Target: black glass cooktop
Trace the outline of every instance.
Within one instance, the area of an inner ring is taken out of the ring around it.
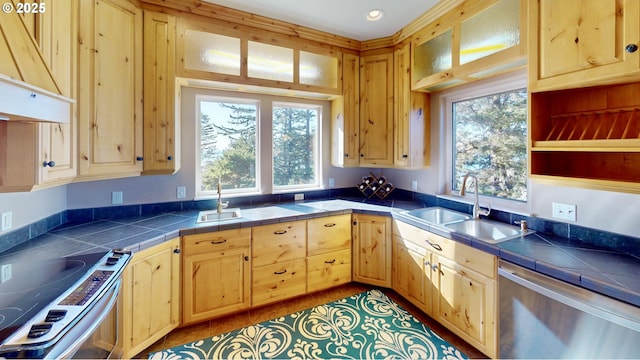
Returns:
[[[36,260],[11,263],[8,259],[0,261],[0,272],[1,276],[0,291],[0,344],[19,328],[50,303],[70,288],[78,281],[101,259],[105,256],[108,251],[101,252],[55,259]]]

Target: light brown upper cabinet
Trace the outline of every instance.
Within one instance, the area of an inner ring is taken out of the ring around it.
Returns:
[[[359,146],[360,166],[383,167],[393,166],[393,130],[394,124],[393,85],[393,52],[388,52],[380,54],[361,56],[360,61],[360,111],[359,134],[360,139]]]
[[[411,50],[410,43],[408,42],[394,50],[394,166],[401,168],[422,168],[430,165],[430,118],[429,93],[411,91]]]
[[[48,11],[41,14],[40,39],[40,46],[43,56],[47,62],[64,96],[74,99],[77,98],[77,48],[78,2],[74,0],[60,2],[48,0],[46,4]],[[76,139],[77,129],[76,104],[74,104],[68,124],[39,124],[39,133],[41,148],[39,163],[41,184],[59,185],[70,181],[77,175],[77,144]]]
[[[76,104],[70,104],[71,111],[67,111],[68,118],[61,123],[37,123],[3,122],[1,131],[6,137],[0,136],[0,152],[7,154],[7,160],[0,162],[0,192],[21,191],[29,191],[69,183],[77,174],[77,144],[75,140],[77,131]],[[70,99],[77,99],[77,18],[78,4],[76,0],[62,1],[42,1],[47,11],[37,14],[30,14],[24,18],[29,34],[38,46],[43,60],[48,67],[62,95]],[[12,28],[14,32],[20,28]],[[52,108],[46,110],[53,112]]]
[[[175,78],[175,58],[176,20],[174,16],[149,11],[145,11],[143,36],[144,46],[144,159],[143,174],[172,174],[180,169],[180,143],[179,139],[180,117],[176,112],[176,102],[180,100],[176,91]]]
[[[467,1],[449,11],[437,20],[424,27],[412,37],[413,54],[412,89],[431,92],[440,90],[526,66],[526,32],[527,17],[525,0],[481,0],[479,1]]]
[[[411,49],[409,41],[394,48],[361,57],[344,53],[343,76],[343,95],[332,101],[332,140],[331,157],[332,165],[345,167],[364,166],[410,168],[424,168],[430,164],[430,130],[429,93],[411,91]]]
[[[568,0],[564,1],[544,0],[529,1],[529,8],[531,19],[529,55],[530,71],[529,87],[531,91],[540,91],[635,81],[640,80],[640,33],[638,26],[640,19],[640,3],[635,0]]]
[[[342,79],[343,94],[332,101],[331,118],[331,127],[332,131],[331,146],[331,161],[333,166],[348,167],[359,166],[359,122],[360,118],[359,97],[359,92],[360,56],[353,54],[345,53],[343,56]]]
[[[126,0],[93,0],[91,1],[80,1],[79,48],[79,177],[84,180],[140,175],[142,168],[143,152],[142,135],[143,112],[142,91],[143,74],[142,69],[142,11]]]

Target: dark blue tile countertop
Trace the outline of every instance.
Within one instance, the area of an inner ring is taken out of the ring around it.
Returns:
[[[401,214],[402,210],[417,208],[425,206],[411,201],[375,204],[370,202],[341,200],[321,200],[291,203],[269,204],[241,208],[241,218],[212,223],[196,224],[198,210],[169,211],[143,216],[132,215],[115,219],[103,219],[91,221],[70,221],[54,229],[0,253],[0,261],[18,258],[36,259],[42,257],[59,257],[119,248],[126,248],[136,252],[179,236],[243,227],[247,227],[349,213],[360,213],[389,216],[422,228],[435,232],[497,256],[507,261],[640,307],[640,282],[637,276],[640,272],[640,257],[624,252],[604,248],[559,236],[539,232],[493,245],[454,233],[447,234],[412,220]]]

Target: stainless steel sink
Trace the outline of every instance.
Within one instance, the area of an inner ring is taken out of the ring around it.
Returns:
[[[223,209],[221,213],[218,213],[217,210],[213,210],[203,211],[199,212],[198,217],[196,223],[201,223],[221,221],[234,219],[241,218],[240,208],[231,208],[229,209]]]
[[[453,231],[464,234],[483,241],[493,244],[512,239],[529,234],[534,232],[529,230],[524,233],[517,227],[490,221],[477,219],[470,219],[461,222],[451,223],[444,225],[448,228]]]
[[[404,212],[407,215],[416,218],[417,220],[425,222],[429,224],[436,225],[440,225],[458,222],[470,219],[470,216],[465,214],[439,207],[428,207],[430,208],[417,209]]]

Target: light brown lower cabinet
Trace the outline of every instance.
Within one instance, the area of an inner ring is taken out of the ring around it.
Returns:
[[[306,241],[307,225],[305,220],[252,227],[252,306],[259,306],[284,299],[301,295],[306,293]]]
[[[497,357],[497,257],[457,242],[399,221],[394,221],[393,232],[393,289],[437,321],[476,348],[492,358]]]
[[[194,323],[249,308],[251,304],[250,290],[251,262],[250,254],[251,228],[239,228],[230,230],[185,236],[183,238],[183,287],[182,291],[183,303],[183,324]]]
[[[497,283],[495,279],[489,278],[447,258],[433,254],[432,261],[437,268],[432,277],[435,291],[433,302],[433,318],[472,345],[492,358],[497,358],[497,313],[496,309],[497,293]]]
[[[262,266],[253,269],[252,276],[252,306],[259,306],[281,300],[305,294],[306,292],[306,260],[302,258]]]
[[[307,291],[312,292],[326,289],[351,282],[352,263],[351,258],[352,256],[350,248],[346,249],[318,255],[310,256],[307,259]]]
[[[180,270],[180,239],[176,238],[134,254],[122,277],[122,289],[119,300],[121,310],[118,314],[121,326],[120,331],[124,353],[124,358],[129,358],[137,354],[180,325],[180,282],[179,278]]]
[[[353,280],[360,282],[377,286],[387,287],[391,287],[391,254],[392,250],[391,237],[391,218],[384,216],[360,214],[353,214]]]

